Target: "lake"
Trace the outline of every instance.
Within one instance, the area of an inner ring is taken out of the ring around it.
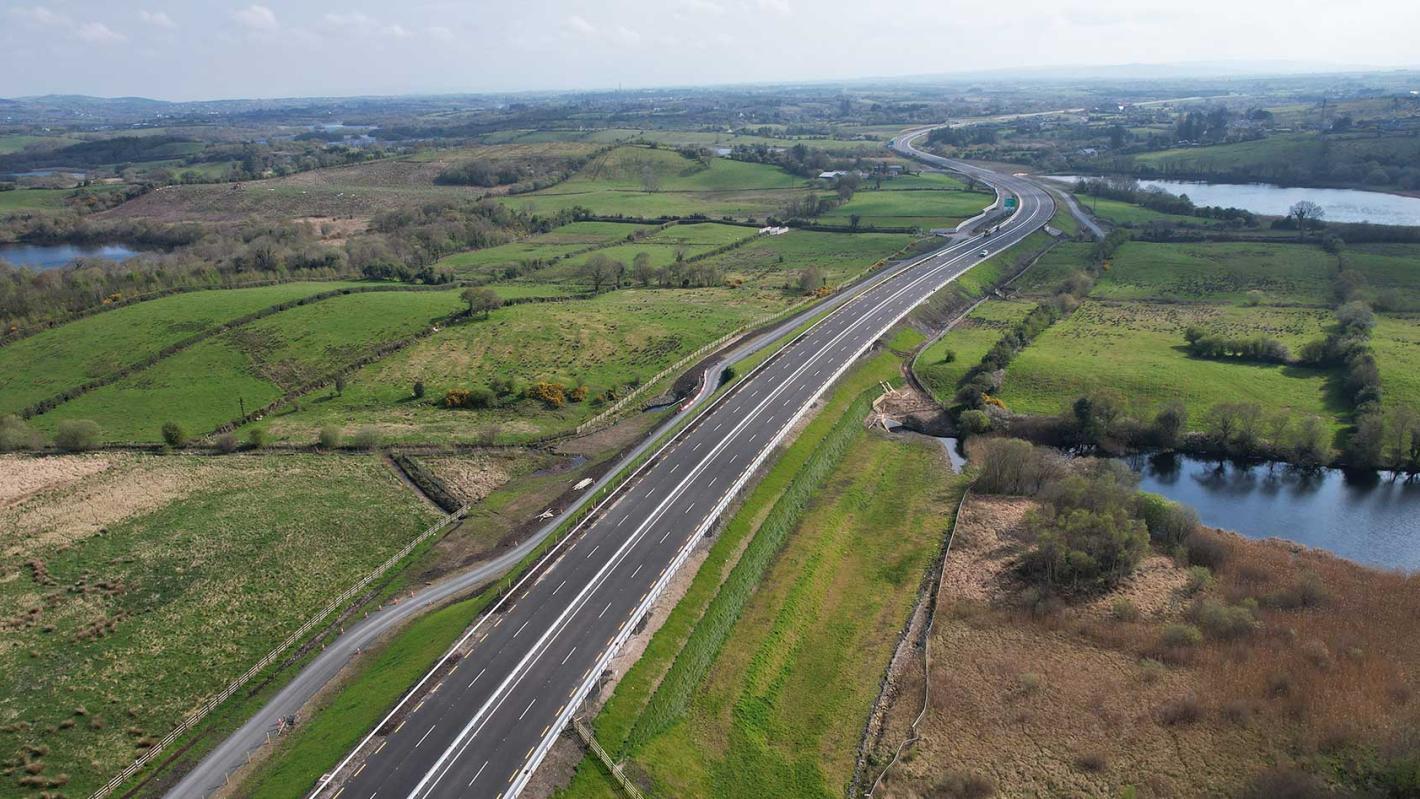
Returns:
[[[1420,198],[1364,190],[1285,187],[1262,183],[1236,184],[1165,180],[1141,180],[1137,181],[1141,187],[1158,187],[1174,194],[1186,194],[1198,206],[1234,207],[1269,216],[1285,216],[1293,204],[1302,200],[1313,201],[1325,209],[1325,220],[1337,222],[1370,222],[1375,224],[1420,226]],[[1047,176],[1052,179],[1073,182],[1078,176]]]
[[[1301,470],[1281,464],[1241,466],[1170,454],[1132,456],[1128,461],[1141,475],[1140,488],[1194,507],[1204,523],[1255,538],[1277,537],[1325,550],[1366,565],[1409,571],[1420,571],[1420,481],[1392,480],[1387,474],[1349,474],[1337,469]]]
[[[79,258],[99,258],[115,261],[123,261],[139,254],[139,251],[122,244],[89,245],[60,244],[56,245],[11,244],[0,244],[0,259],[8,262],[14,265],[42,271],[62,267]]]

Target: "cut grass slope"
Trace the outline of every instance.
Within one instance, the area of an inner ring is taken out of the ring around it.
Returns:
[[[914,366],[915,372],[922,383],[939,403],[949,406],[954,404],[958,381],[970,370],[1011,327],[1025,317],[1038,304],[1033,300],[1002,300],[983,303],[972,311],[948,333],[921,353]],[[954,360],[946,360],[949,352]]]

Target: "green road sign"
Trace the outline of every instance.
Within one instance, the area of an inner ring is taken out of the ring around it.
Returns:
[[[1016,209],[1018,202],[1017,198],[1013,197],[1007,197],[1004,201],[1004,209]]]

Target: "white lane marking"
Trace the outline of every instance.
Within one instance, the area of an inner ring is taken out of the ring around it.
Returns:
[[[564,579],[554,590],[550,596],[555,596],[565,584],[566,580]]]
[[[598,614],[596,618],[600,619],[610,607],[613,603],[614,599],[613,601],[609,601],[602,611]]]
[[[415,747],[416,748],[421,745],[424,741],[433,731],[436,728],[437,724],[430,726],[428,731],[416,742]]]
[[[483,670],[482,668],[479,673],[469,682],[467,687],[471,688],[476,681],[486,672],[486,666]]]
[[[601,544],[596,544],[586,557],[589,559],[599,548]]]
[[[517,720],[521,721],[536,701],[536,697],[534,697],[529,703],[522,713],[518,716]]]
[[[487,767],[489,761],[485,761],[484,763],[475,774],[468,784],[470,788]]]
[[[630,578],[634,578],[639,572],[644,565],[644,563],[640,564],[639,563],[637,567],[633,572]]]
[[[711,452],[671,492],[672,496],[658,504],[649,518],[642,522],[637,529],[564,610],[527,654],[522,658],[495,693],[497,700],[489,699],[479,710],[415,788],[411,797],[420,797],[432,778],[434,786],[447,773],[443,766],[450,757],[458,758],[471,742],[470,731],[475,735],[487,723],[480,718],[500,708],[507,696],[504,689],[516,688],[525,675],[526,666],[541,654],[550,638],[560,633],[572,615],[584,605],[587,597],[604,583],[609,570],[619,563],[631,546],[638,542],[646,529],[657,520],[671,500],[686,487],[693,478],[703,471],[709,461],[726,448],[730,440],[756,418],[793,381],[793,377],[776,388],[751,414],[741,417],[731,434],[713,447]],[[929,268],[926,273],[915,277],[878,302],[880,307],[915,289],[921,283],[938,278],[941,266]],[[826,353],[834,343],[856,327],[856,323],[826,343],[793,372],[794,377],[800,374]],[[958,271],[947,278],[946,283],[960,275]],[[967,246],[969,241],[943,252]],[[851,364],[844,364],[837,373],[844,371]],[[815,394],[821,393],[828,386],[821,386]]]
[[[527,625],[531,620],[529,619],[522,624],[515,632],[511,638],[516,638]]]
[[[628,517],[624,514],[618,522],[617,522],[615,526],[617,527],[621,526],[621,524],[625,522]]]
[[[691,502],[686,508],[684,512],[687,516],[693,509],[696,502]]]
[[[570,656],[576,651],[577,647],[573,646],[572,648],[563,659],[560,665],[565,665]]]

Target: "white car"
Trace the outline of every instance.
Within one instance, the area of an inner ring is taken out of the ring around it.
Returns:
[[[982,249],[979,253],[979,257],[983,258],[989,256],[989,251],[986,249]]]

